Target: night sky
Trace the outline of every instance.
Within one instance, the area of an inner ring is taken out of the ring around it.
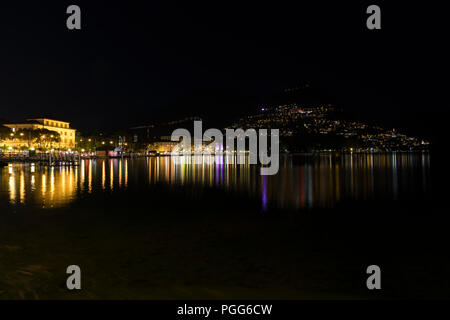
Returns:
[[[422,112],[447,112],[447,106],[440,98],[448,85],[441,78],[448,69],[444,32],[445,18],[441,3],[417,6],[405,1],[393,5],[378,1],[382,11],[382,30],[370,31],[365,26],[367,6],[373,2],[334,3],[330,1],[251,3],[210,1],[196,4],[186,1],[179,4],[157,5],[147,1],[123,1],[119,3],[108,1],[30,1],[8,5],[1,3],[0,34],[0,118],[14,120],[44,116],[70,121],[75,128],[84,130],[121,128],[196,115],[208,118],[229,118],[251,111],[273,93],[307,81],[322,89],[339,105],[349,111],[387,120],[419,119]],[[66,28],[66,7],[71,4],[80,5],[82,12],[82,31],[71,31]]]

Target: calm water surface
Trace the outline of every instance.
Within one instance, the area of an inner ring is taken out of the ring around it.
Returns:
[[[181,157],[179,162],[170,157],[159,157],[128,159],[83,160],[79,167],[44,167],[37,164],[11,164],[0,169],[0,203],[15,206],[47,208],[63,207],[89,194],[94,196],[105,192],[130,191],[141,189],[151,193],[149,186],[160,186],[169,190],[171,186],[188,188],[200,194],[204,188],[220,188],[225,192],[238,193],[246,197],[258,199],[263,210],[271,207],[291,209],[332,207],[343,201],[360,200],[395,199],[405,196],[418,196],[430,193],[430,155],[426,153],[352,154],[320,154],[322,155],[285,156],[280,159],[280,170],[276,176],[261,176],[258,165],[237,165],[235,159],[217,158],[215,163],[192,164],[189,157]]]

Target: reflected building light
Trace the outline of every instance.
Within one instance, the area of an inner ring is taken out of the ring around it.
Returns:
[[[31,177],[31,190],[33,193],[36,189],[35,184],[35,177],[33,174]]]
[[[42,195],[45,199],[46,191],[46,176],[44,173],[42,176],[41,183]]]
[[[105,162],[103,159],[102,164],[102,190],[105,190],[106,174]]]
[[[89,160],[88,165],[88,192],[91,193],[92,191],[92,174],[93,176],[92,168],[92,164],[93,160]]]
[[[206,166],[203,162],[201,169],[200,167],[200,176],[201,184],[204,185],[205,183],[205,176]]]
[[[151,184],[152,180],[152,174],[153,164],[152,159],[154,158],[147,158],[147,162],[148,178],[148,183]]]
[[[81,173],[80,186],[80,190],[82,191],[84,190],[85,176],[85,160],[82,160],[81,162],[80,175]]]
[[[124,187],[127,188],[128,184],[128,161],[129,160],[125,159],[125,168],[124,166],[125,174],[125,178],[124,176],[125,181],[124,183]]]
[[[168,157],[166,157],[165,160],[164,165],[165,163],[165,178],[166,182],[171,183],[170,168],[171,168]]]
[[[265,211],[267,210],[268,203],[267,188],[267,177],[268,176],[264,175],[262,177],[262,210]]]
[[[226,188],[229,189],[230,185],[230,166],[228,166],[225,162],[226,178]]]
[[[159,166],[160,158],[156,159],[156,181],[159,182]]]
[[[201,166],[203,166],[203,162],[204,160],[203,155],[200,160],[199,164],[194,165],[192,171],[193,169],[192,178],[192,182],[195,186],[197,179],[198,170],[201,170]],[[197,167],[200,166],[200,169]]]
[[[25,203],[25,177],[22,169],[20,172],[20,182],[19,193],[20,203]]]
[[[54,198],[55,186],[55,182],[54,167],[51,168],[50,186],[50,199],[53,203]]]
[[[114,188],[114,174],[113,163],[111,159],[109,163],[110,167],[110,190],[113,190]]]
[[[16,190],[15,181],[15,177],[11,175],[9,178],[9,189],[10,201],[11,203],[15,203],[16,199]]]
[[[220,167],[217,163],[214,167],[215,167],[215,179],[216,185],[220,185]]]
[[[209,167],[209,186],[213,186],[214,182],[214,172],[213,167],[215,166],[211,165],[207,167]]]
[[[118,168],[119,166],[118,171],[119,169],[118,179],[119,189],[122,185],[122,166],[123,164],[121,160],[118,160]]]
[[[67,196],[66,195],[66,191],[67,187],[66,182],[66,174],[65,169],[64,171],[60,173],[61,186],[60,190],[61,189],[63,197]]]
[[[73,181],[74,175],[74,171],[75,171],[76,174],[76,167],[75,170],[74,170],[70,170],[69,177],[69,183],[70,189],[75,191],[74,188]],[[76,178],[76,175],[75,176]]]

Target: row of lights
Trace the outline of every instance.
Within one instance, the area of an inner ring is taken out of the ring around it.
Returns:
[[[104,141],[101,142],[103,145],[107,143]],[[88,139],[88,142],[91,142],[92,140],[93,139]],[[108,143],[112,144],[115,142],[111,141]],[[125,146],[129,145],[127,144],[129,143],[124,143]],[[83,142],[83,139],[80,139],[80,142]]]
[[[12,137],[16,134],[13,133],[11,133],[10,136]],[[45,135],[41,135],[41,138],[45,138],[46,136]],[[20,136],[24,136],[24,133],[20,133]],[[50,135],[51,138],[55,137],[53,136],[55,135]]]

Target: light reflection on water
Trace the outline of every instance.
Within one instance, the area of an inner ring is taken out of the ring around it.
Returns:
[[[172,157],[155,157],[135,159],[117,159],[83,160],[79,167],[43,167],[36,164],[12,164],[0,169],[0,202],[16,206],[62,207],[87,194],[93,194],[105,191],[113,192],[132,188],[160,184],[182,186],[186,188],[214,187],[260,199],[261,208],[278,207],[293,209],[323,207],[332,207],[344,200],[396,199],[402,195],[425,193],[430,190],[430,155],[426,153],[354,154],[329,154],[293,157],[287,156],[280,158],[280,170],[276,176],[260,176],[259,166],[246,164],[238,165],[234,157],[216,158],[216,163],[211,165],[211,158],[205,159],[202,164],[193,164],[190,157],[179,157],[176,162]]]

